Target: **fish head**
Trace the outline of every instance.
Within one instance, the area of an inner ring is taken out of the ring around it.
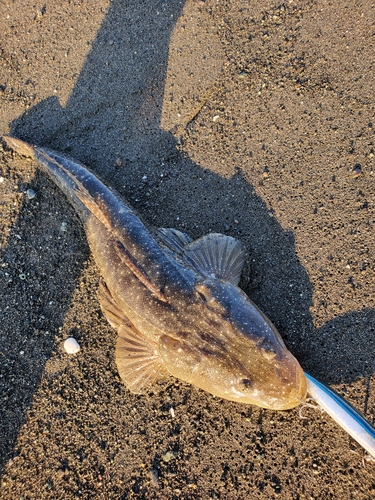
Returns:
[[[248,297],[243,291],[230,283],[218,280],[206,280],[197,283],[195,287],[196,299],[193,309],[193,314],[189,314],[189,327],[183,332],[162,335],[159,340],[159,353],[166,367],[171,374],[216,396],[233,401],[260,406],[264,408],[280,410],[289,409],[299,405],[306,397],[307,383],[303,371],[298,362],[288,350],[278,332],[272,323]]]

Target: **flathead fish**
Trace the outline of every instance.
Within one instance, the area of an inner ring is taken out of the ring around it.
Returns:
[[[109,322],[118,332],[116,344],[116,361],[119,373],[126,386],[134,393],[144,393],[157,381],[171,374],[216,396],[233,401],[257,405],[264,408],[282,410],[296,407],[306,398],[307,384],[305,376],[298,362],[288,350],[273,324],[238,286],[246,255],[241,244],[232,237],[220,234],[209,234],[194,241],[186,234],[174,229],[160,229],[154,238],[133,211],[82,164],[51,150],[31,145],[12,137],[6,137],[7,144],[21,154],[35,159],[63,191],[78,213],[84,225],[90,247],[102,276],[98,293],[102,310]]]

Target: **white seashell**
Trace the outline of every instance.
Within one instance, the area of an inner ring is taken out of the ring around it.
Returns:
[[[73,354],[79,352],[80,348],[80,346],[76,340],[74,338],[70,337],[71,338],[67,338],[64,343],[64,347],[65,351],[69,354]]]

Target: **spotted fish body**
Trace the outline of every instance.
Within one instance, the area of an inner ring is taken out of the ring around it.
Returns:
[[[102,276],[99,288],[99,297],[102,309],[109,322],[117,331],[116,360],[119,373],[129,390],[135,393],[145,392],[158,380],[171,374],[212,394],[229,400],[257,405],[266,408],[283,410],[299,405],[306,397],[306,378],[298,362],[286,348],[278,332],[269,320],[237,285],[243,268],[245,254],[240,243],[233,238],[219,234],[209,234],[195,241],[185,234],[173,229],[161,229],[154,239],[133,211],[83,165],[54,151],[28,144],[18,139],[6,137],[8,145],[21,154],[34,158],[63,191],[82,219],[90,247]]]

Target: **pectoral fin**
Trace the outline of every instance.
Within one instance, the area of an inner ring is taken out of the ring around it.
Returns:
[[[241,243],[232,237],[217,233],[210,233],[191,243],[184,248],[183,255],[187,264],[204,277],[209,278],[215,278],[228,281],[235,285],[239,283],[246,256]]]
[[[138,394],[145,392],[148,388],[158,380],[166,377],[167,372],[162,361],[159,356],[156,343],[151,341],[143,335],[133,326],[121,325],[118,330],[118,336],[116,344],[116,362],[119,373],[125,384],[131,392]]]
[[[189,235],[178,230],[171,228],[160,228],[158,231],[158,235],[161,240],[163,244],[165,244],[169,249],[178,254],[182,253],[185,246],[186,246],[192,242],[192,240]]]
[[[130,323],[117,304],[113,299],[111,294],[106,285],[104,281],[101,279],[99,284],[98,295],[99,300],[102,311],[105,316],[110,324],[114,329],[118,330],[122,324],[130,324]]]
[[[167,376],[167,372],[163,363],[159,356],[156,342],[152,341],[135,328],[130,322],[117,305],[103,281],[101,281],[99,289],[99,296],[101,307],[110,324],[118,331],[118,335],[116,343],[116,362],[119,374],[127,387],[130,391],[137,394],[146,392],[149,387],[157,381]]]

